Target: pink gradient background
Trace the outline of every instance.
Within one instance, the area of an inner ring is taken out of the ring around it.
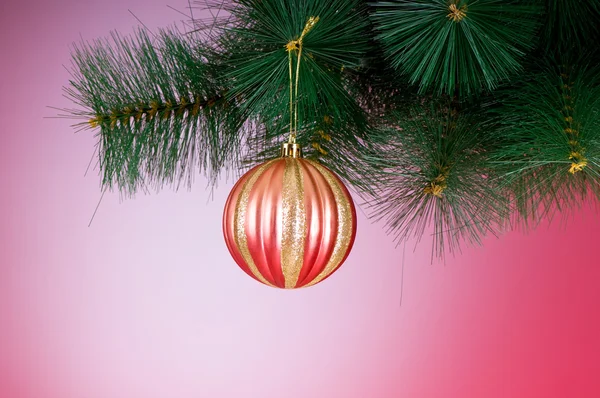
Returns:
[[[546,225],[529,235],[511,233],[499,240],[487,239],[483,248],[471,249],[444,264],[430,264],[428,240],[413,253],[411,244],[406,249],[402,306],[400,299],[402,253],[378,225],[371,224],[359,211],[359,229],[354,250],[346,264],[326,282],[306,290],[284,291],[263,287],[240,271],[228,254],[220,228],[222,208],[233,181],[219,185],[212,201],[201,177],[190,191],[169,191],[120,202],[117,194],[106,195],[91,229],[86,227],[100,196],[99,177],[84,172],[94,151],[95,139],[91,133],[74,134],[69,121],[43,118],[56,114],[45,106],[69,107],[60,90],[70,77],[62,65],[70,65],[70,43],[106,36],[113,28],[128,34],[137,23],[129,8],[151,28],[169,25],[183,18],[165,5],[185,9],[184,0],[70,1],[2,2],[0,12],[0,398],[218,398],[241,397],[280,398],[319,397],[600,397],[600,215],[582,209],[566,226]]]

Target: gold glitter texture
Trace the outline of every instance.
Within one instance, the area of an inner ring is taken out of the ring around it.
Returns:
[[[282,192],[282,223],[281,264],[282,270],[285,280],[285,288],[295,288],[304,260],[304,248],[306,236],[306,217],[304,203],[303,177],[299,164],[300,160],[295,158],[286,158]]]
[[[246,216],[250,193],[254,185],[258,179],[273,163],[280,159],[275,159],[266,163],[257,169],[253,174],[246,182],[243,187],[235,207],[234,224],[234,236],[236,244],[244,260],[255,277],[263,283],[270,286],[274,287],[274,285],[267,281],[257,268],[251,255],[248,246],[246,234],[245,230]]]

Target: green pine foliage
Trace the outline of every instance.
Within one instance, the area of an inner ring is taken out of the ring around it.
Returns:
[[[493,90],[502,81],[521,70],[521,60],[532,47],[540,13],[539,1],[494,0],[397,0],[376,2],[373,17],[377,24],[378,37],[385,49],[392,66],[408,76],[411,83],[418,84],[422,92],[432,89],[437,93],[453,93],[457,90],[462,95],[467,96],[478,93],[482,89]]]
[[[449,107],[438,109],[435,105],[432,110],[414,107],[408,119],[402,115],[390,119],[390,125],[382,128],[381,135],[388,138],[388,142],[382,141],[376,152],[370,155],[371,161],[378,165],[377,182],[378,190],[366,204],[375,220],[384,220],[389,232],[400,242],[413,238],[419,240],[433,227],[434,254],[442,258],[446,251],[454,252],[460,248],[460,243],[479,244],[483,236],[500,232],[508,212],[508,203],[496,184],[490,169],[485,166],[489,152],[486,148],[490,135],[489,127]]]
[[[597,42],[600,40],[600,28],[598,22],[600,19],[600,0],[546,0],[546,18],[543,37],[545,43],[546,49],[562,54],[569,52],[580,52],[587,49],[590,43]]]
[[[587,67],[582,62],[576,66],[555,62],[539,72],[522,77],[518,90],[509,89],[499,94],[499,124],[502,144],[496,146],[492,159],[492,165],[502,177],[504,185],[511,189],[521,222],[534,223],[545,217],[552,217],[557,210],[568,215],[567,210],[578,207],[592,195],[600,200],[600,73],[597,67]]]
[[[140,30],[131,36],[112,35],[110,39],[78,44],[74,49],[72,78],[64,91],[77,107],[63,110],[66,117],[77,119],[76,128],[96,132],[103,187],[131,194],[153,187],[191,185],[196,174],[203,173],[215,184],[224,173],[238,175],[247,167],[279,155],[280,144],[288,139],[298,105],[296,137],[306,156],[331,168],[365,201],[364,205],[374,219],[382,221],[399,242],[433,233],[435,257],[457,252],[463,243],[478,244],[484,237],[520,225],[535,226],[540,220],[569,212],[589,199],[600,204],[600,67],[600,51],[593,51],[600,38],[600,0],[393,0],[369,2],[357,0],[201,0],[197,7],[215,7],[215,20],[191,20],[192,32]],[[297,79],[298,96],[290,104],[290,82],[294,93]]]
[[[198,169],[215,179],[222,169],[236,164],[235,156],[242,120],[235,104],[225,99],[227,88],[223,85],[217,64],[206,62],[214,59],[209,48],[191,44],[175,31],[163,30],[152,39],[145,30],[139,30],[135,36],[125,38],[114,33],[112,40],[98,41],[76,47],[73,56],[74,60],[73,77],[65,93],[82,109],[67,111],[70,115],[84,120],[76,126],[85,129],[99,129],[99,163],[104,175],[103,184],[108,188],[116,187],[128,195],[153,186],[159,188],[165,184],[179,184],[184,181],[191,183]]]
[[[286,45],[300,37],[310,17],[319,17],[318,23],[304,37],[299,79],[300,95],[300,126],[328,115],[335,119],[360,121],[362,116],[359,108],[344,86],[343,69],[354,69],[360,66],[360,61],[367,51],[370,33],[366,7],[358,0],[309,1],[299,0],[262,1],[258,0],[241,0],[225,7],[235,18],[235,22],[223,36],[222,47],[228,52],[228,75],[232,87],[229,95],[242,98],[243,108],[249,115],[271,120],[279,120],[281,129],[289,124],[289,89],[289,55]],[[295,75],[299,51],[292,51],[293,71]]]

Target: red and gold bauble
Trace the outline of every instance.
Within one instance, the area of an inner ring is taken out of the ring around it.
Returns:
[[[301,157],[300,149],[297,144],[283,144],[282,157],[266,162],[251,169],[236,183],[226,202],[223,219],[223,228],[226,244],[232,256],[241,269],[254,279],[269,286],[290,289],[311,286],[324,280],[337,270],[346,259],[353,245],[356,233],[356,210],[352,199],[347,189],[336,175],[324,166]]]

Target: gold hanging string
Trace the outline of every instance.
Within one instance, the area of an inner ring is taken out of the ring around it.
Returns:
[[[295,143],[295,136],[293,128],[292,118],[294,107],[293,84],[293,76],[292,57],[291,53],[293,49],[290,45],[291,41],[287,46],[288,55],[289,61],[289,71],[290,97],[289,95],[290,101],[290,134],[288,142],[290,143]]]
[[[286,50],[288,51],[289,65],[290,95],[290,132],[289,143],[295,143],[298,126],[298,95],[300,64],[302,55],[303,43],[304,38],[314,27],[319,20],[319,17],[312,16],[308,20],[299,38],[286,44]],[[294,85],[292,51],[298,51],[298,56],[296,68],[295,87]]]

